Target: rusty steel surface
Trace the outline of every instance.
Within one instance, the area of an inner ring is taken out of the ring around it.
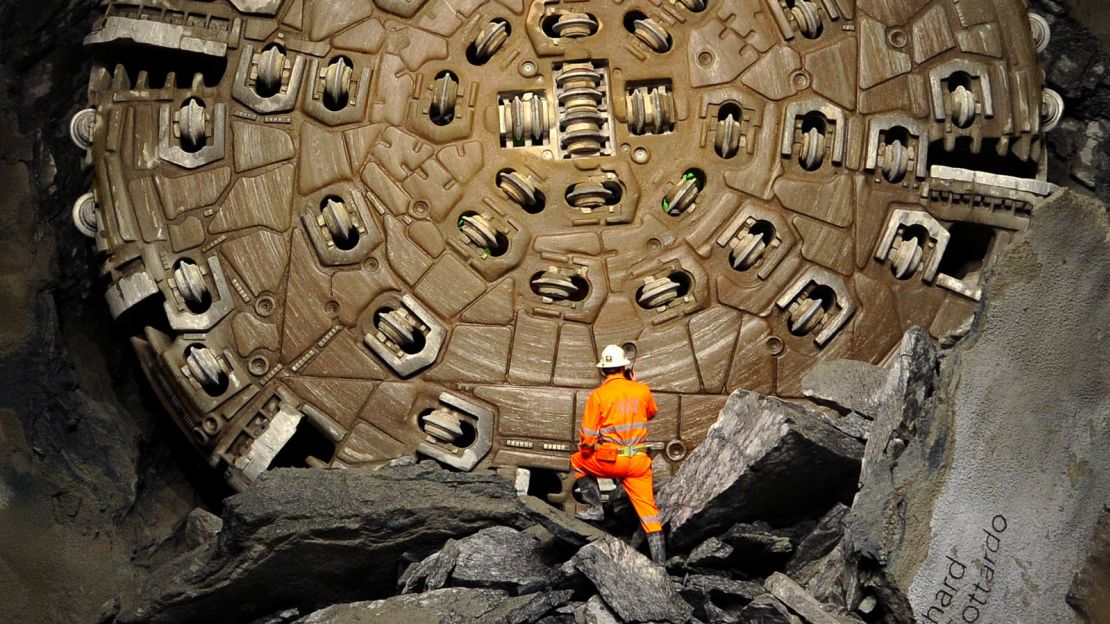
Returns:
[[[465,471],[479,467],[564,472],[574,445],[576,417],[599,377],[593,363],[609,342],[634,348],[637,375],[655,390],[661,414],[649,427],[667,462],[677,462],[704,437],[731,389],[799,398],[801,376],[822,359],[885,360],[912,324],[941,337],[965,324],[977,302],[982,272],[1028,220],[1031,204],[1054,189],[1044,181],[1043,131],[1059,118],[1061,101],[1043,86],[1035,51],[1049,33],[1020,0],[662,0],[638,2],[418,0],[109,0],[86,43],[94,58],[89,111],[76,116],[71,131],[93,167],[93,192],[73,207],[77,226],[96,238],[112,314],[135,331],[134,345],[153,386],[178,424],[233,485],[242,488],[270,465],[373,466],[413,452]]]

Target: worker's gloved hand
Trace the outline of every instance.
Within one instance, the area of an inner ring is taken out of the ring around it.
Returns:
[[[593,445],[580,445],[579,450],[582,456],[588,458],[593,454],[595,449]]]

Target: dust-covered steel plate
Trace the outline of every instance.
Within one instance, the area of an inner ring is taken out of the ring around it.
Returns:
[[[1053,190],[1044,180],[1043,132],[1060,114],[1060,98],[1045,90],[1035,48],[1048,32],[1020,0],[661,0],[638,2],[419,0],[110,0],[86,42],[94,58],[89,109],[74,119],[73,132],[95,171],[93,193],[74,207],[78,226],[97,238],[112,314],[136,329],[135,348],[167,409],[212,463],[240,488],[271,465],[372,466],[414,452],[465,471],[480,466],[530,469],[534,491],[565,496],[557,474],[568,469],[576,416],[599,377],[593,365],[603,345],[632,343],[637,373],[655,389],[661,412],[649,429],[672,463],[700,442],[732,388],[797,398],[803,374],[824,359],[884,360],[911,324],[942,336],[966,322],[979,296],[980,276],[1015,233],[1026,227],[1031,204]]]

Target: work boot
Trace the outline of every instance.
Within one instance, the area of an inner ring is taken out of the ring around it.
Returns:
[[[665,538],[662,531],[647,533],[647,539],[649,547],[651,559],[656,565],[665,566],[666,560],[666,555]]]
[[[580,478],[576,481],[583,501],[589,506],[589,508],[576,514],[576,518],[586,521],[597,522],[604,519],[604,509],[602,505],[602,499],[599,485],[596,477],[590,476]]]

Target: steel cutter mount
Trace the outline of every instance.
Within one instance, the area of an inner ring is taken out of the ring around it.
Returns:
[[[702,440],[732,389],[799,398],[804,374],[825,359],[884,362],[910,325],[944,336],[965,325],[980,296],[980,278],[1029,219],[1031,206],[1049,194],[1043,137],[1063,112],[1060,97],[1045,89],[1036,54],[1048,39],[1048,26],[1019,0],[692,0],[616,1],[524,0],[109,0],[85,43],[94,59],[87,108],[70,127],[92,171],[92,191],[73,206],[76,225],[96,240],[111,313],[128,328],[149,380],[178,424],[235,487],[244,487],[270,466],[374,466],[414,452],[460,470],[490,467],[511,472],[554,503],[569,503],[566,478],[576,419],[598,377],[593,365],[603,345],[627,343],[638,355],[635,372],[656,391],[661,414],[650,426],[659,470],[668,471]]]

